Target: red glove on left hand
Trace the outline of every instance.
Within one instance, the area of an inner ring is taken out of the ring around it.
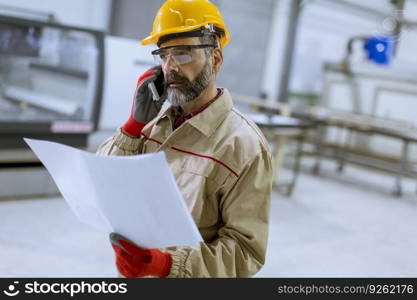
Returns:
[[[119,240],[119,242],[126,251],[125,251],[116,245],[112,243],[112,246],[116,254],[116,265],[120,273],[127,278],[132,278],[148,276],[156,276],[161,278],[165,278],[169,274],[172,263],[172,256],[168,253],[162,252],[157,249],[149,249],[145,250],[140,248],[133,244],[123,240]]]
[[[157,116],[166,98],[166,92],[164,89],[164,75],[160,66],[155,66],[141,75],[138,81],[129,118],[122,127],[123,131],[134,137],[139,137],[144,126],[155,117]],[[155,85],[155,87],[160,94],[158,99],[154,100],[153,95],[148,86],[152,81]]]

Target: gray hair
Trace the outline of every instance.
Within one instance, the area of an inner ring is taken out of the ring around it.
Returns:
[[[220,45],[219,40],[217,35],[209,32],[208,32],[203,35],[204,36],[199,37],[201,43],[204,44],[214,45],[217,47],[215,48],[220,48]],[[204,50],[207,57],[211,55],[213,48],[205,48]]]

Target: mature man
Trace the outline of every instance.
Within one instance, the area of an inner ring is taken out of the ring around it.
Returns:
[[[133,155],[164,151],[175,178],[193,218],[204,240],[199,247],[172,247],[160,249],[145,249],[123,240],[118,244],[113,244],[118,271],[125,277],[155,276],[160,277],[250,277],[264,265],[268,231],[268,225],[272,178],[271,156],[265,138],[256,126],[234,108],[228,89],[216,87],[216,76],[223,63],[222,49],[230,41],[229,33],[217,8],[207,0],[167,0],[156,16],[150,37],[143,40],[142,44],[156,43],[159,48],[153,52],[160,65],[145,72],[139,79],[129,120],[117,132],[100,146],[98,153],[106,155]],[[166,109],[160,109],[166,98],[171,105]],[[137,220],[138,230],[142,230],[141,220]],[[138,197],[143,197],[139,190]]]

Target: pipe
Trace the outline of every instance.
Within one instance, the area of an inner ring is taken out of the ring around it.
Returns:
[[[278,102],[288,102],[289,86],[291,75],[291,71],[292,67],[295,48],[296,38],[298,27],[299,15],[301,8],[301,0],[290,0],[291,5],[290,8],[290,13],[288,23],[288,27],[285,46],[283,58],[283,66],[282,71],[280,75],[280,81],[278,98]]]

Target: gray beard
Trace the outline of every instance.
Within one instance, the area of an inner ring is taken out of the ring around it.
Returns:
[[[211,74],[212,76],[211,67],[209,61],[207,61],[203,68],[203,69],[193,81],[187,83],[185,89],[175,88],[167,88],[167,98],[169,102],[170,102],[172,106],[181,106],[196,99],[206,89],[210,82]]]

